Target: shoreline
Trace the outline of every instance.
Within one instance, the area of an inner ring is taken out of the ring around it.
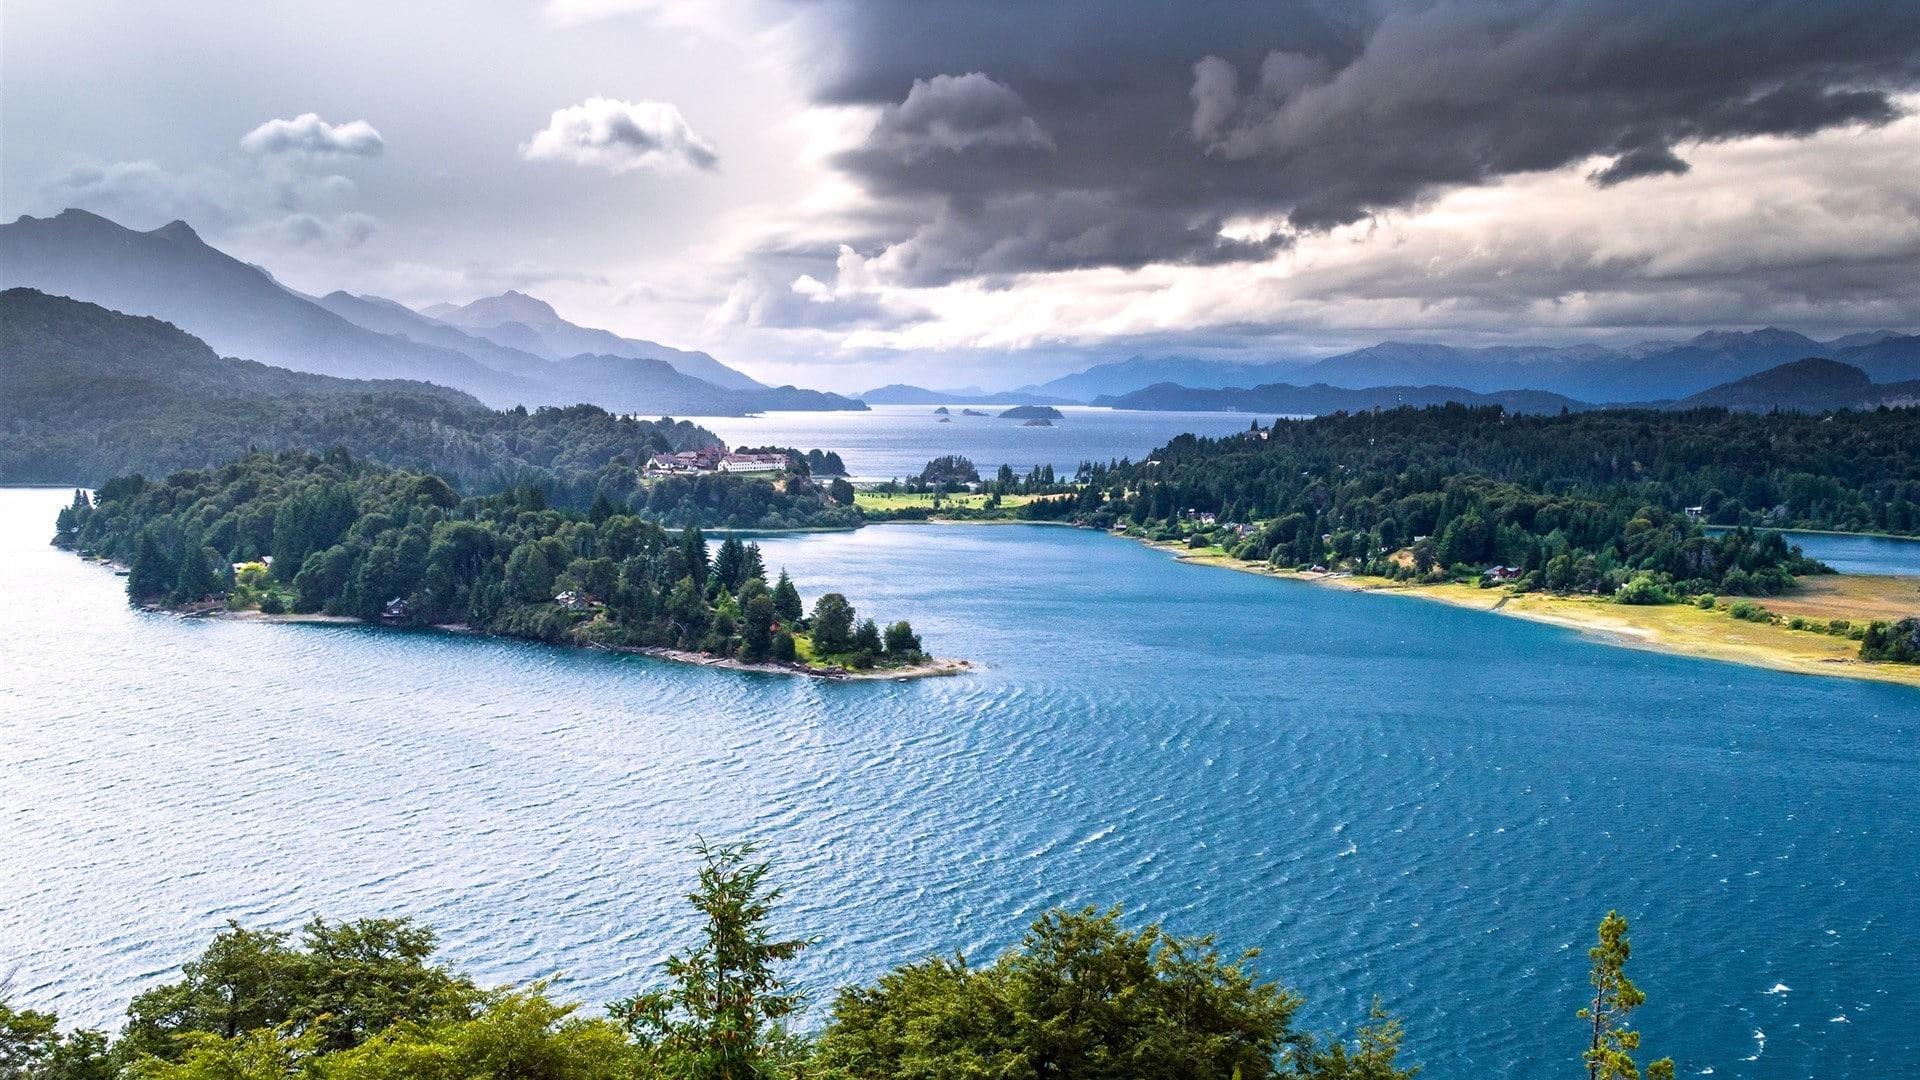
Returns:
[[[1686,604],[1635,606],[1592,598],[1562,597],[1540,593],[1512,594],[1505,589],[1453,583],[1422,585],[1359,575],[1318,574],[1243,562],[1224,554],[1195,552],[1182,546],[1113,534],[1173,554],[1176,561],[1355,592],[1412,598],[1571,629],[1596,642],[1613,646],[1745,665],[1796,674],[1859,679],[1920,688],[1920,665],[1860,661],[1854,639],[1776,625],[1744,622],[1719,611],[1705,612]],[[1752,598],[1757,604],[1797,602],[1790,596]],[[1831,575],[1858,580],[1873,575]]]
[[[862,681],[904,681],[922,678],[952,676],[976,670],[971,661],[954,658],[930,657],[916,664],[863,671],[839,668],[814,668],[797,662],[789,664],[771,660],[758,663],[693,651],[654,646],[631,646],[586,642],[556,642],[483,631],[464,624],[401,625],[344,616],[315,613],[267,614],[256,609],[185,611],[149,605],[139,610],[186,619],[211,619],[282,624],[342,625],[394,631],[448,634],[544,645],[586,651],[618,653],[704,667],[751,673],[813,678],[833,682]]]

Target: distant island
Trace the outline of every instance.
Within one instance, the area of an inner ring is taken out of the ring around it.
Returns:
[[[982,411],[970,408],[963,408],[960,415],[972,417],[986,417],[988,414]]]
[[[185,470],[156,483],[137,476],[110,479],[93,497],[79,492],[54,524],[56,545],[125,566],[128,601],[160,611],[301,619],[327,617],[390,625],[468,631],[782,674],[902,678],[957,673],[966,663],[929,657],[908,621],[881,627],[836,593],[823,594],[808,613],[786,573],[770,585],[758,547],[729,535],[713,553],[698,527],[672,534],[601,496],[586,513],[555,511],[534,487],[463,498],[437,476],[360,462],[339,453],[253,454],[214,471]]]
[[[1005,410],[998,414],[1001,419],[1045,420],[1049,421],[1062,419],[1064,415],[1060,410],[1049,405],[1020,405]]]

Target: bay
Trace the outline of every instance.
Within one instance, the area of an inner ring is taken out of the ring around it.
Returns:
[[[1895,537],[1796,531],[1788,530],[1782,534],[1788,542],[1800,547],[1806,556],[1822,561],[1841,573],[1912,576],[1920,575],[1920,540]]]
[[[747,417],[686,417],[721,436],[732,446],[785,446],[806,450],[818,448],[838,451],[854,480],[879,481],[917,475],[930,459],[951,454],[967,455],[986,476],[1005,463],[1022,475],[1035,466],[1052,465],[1056,472],[1070,476],[1082,462],[1105,462],[1123,457],[1138,460],[1184,431],[1215,437],[1245,430],[1254,419],[1246,413],[1176,412],[1137,412],[1085,406],[1060,406],[1063,417],[1048,427],[1026,427],[1021,420],[998,418],[1008,406],[949,404],[949,423],[941,423],[932,406],[875,406],[865,412],[773,412]],[[985,416],[963,416],[964,408],[973,408]]]
[[[1368,596],[1179,563],[1165,553],[1088,531],[1036,526],[894,526],[761,540],[769,568],[788,567],[807,597],[836,588],[878,618],[909,617],[937,652],[976,659],[977,674],[907,683],[821,684],[509,642],[358,627],[180,619],[128,610],[118,577],[45,545],[63,491],[0,491],[0,616],[8,627],[0,716],[0,952],[23,1004],[58,1008],[70,1022],[112,1023],[131,995],[167,976],[229,918],[288,928],[311,916],[416,915],[442,930],[447,959],[489,983],[556,976],[561,994],[594,1004],[634,991],[693,928],[685,904],[693,837],[760,839],[789,890],[781,925],[823,939],[795,968],[819,998],[904,960],[957,948],[990,956],[1050,904],[1113,904],[1236,949],[1262,947],[1261,969],[1310,995],[1302,1021],[1320,1029],[1358,1019],[1375,992],[1408,1019],[1410,1052],[1436,1077],[1534,1077],[1577,1072],[1587,944],[1607,908],[1631,917],[1648,1050],[1677,1057],[1682,1075],[1888,1077],[1920,1071],[1920,693],[1899,686],[1800,676],[1611,647],[1562,629],[1399,597]]]

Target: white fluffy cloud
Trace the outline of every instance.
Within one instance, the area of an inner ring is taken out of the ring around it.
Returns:
[[[384,151],[384,139],[372,125],[364,120],[356,120],[336,125],[328,123],[315,113],[306,113],[292,119],[273,119],[261,124],[242,137],[240,146],[251,153],[266,155],[298,154],[319,157],[349,156],[354,157],[375,157]]]
[[[553,161],[604,168],[616,175],[642,168],[715,170],[720,159],[712,146],[694,131],[674,104],[650,100],[631,102],[593,96],[582,103],[554,111],[547,126],[519,148],[523,160]]]

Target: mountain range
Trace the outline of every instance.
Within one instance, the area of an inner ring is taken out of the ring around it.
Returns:
[[[1804,412],[1821,412],[1844,408],[1905,407],[1920,405],[1920,379],[1875,384],[1867,372],[1859,367],[1819,357],[1808,357],[1706,390],[1673,403],[1674,408],[1719,407],[1744,411],[1768,411],[1776,409]]]
[[[1539,390],[1507,390],[1485,393],[1447,385],[1385,386],[1350,389],[1319,383],[1303,386],[1278,382],[1246,388],[1194,388],[1164,383],[1122,395],[1101,397],[1094,403],[1124,410],[1159,411],[1232,411],[1277,415],[1309,415],[1435,404],[1499,405],[1514,413],[1553,413],[1610,407]],[[1714,407],[1745,411],[1788,410],[1806,412],[1920,405],[1920,380],[1875,384],[1864,369],[1824,358],[1808,357],[1784,364],[1677,399],[1654,402],[1615,402],[1611,406],[1681,409]]]
[[[856,399],[792,387],[767,387],[707,356],[569,323],[545,303],[517,291],[442,310],[442,319],[379,297],[334,293],[314,298],[285,287],[267,272],[208,245],[181,220],[147,232],[128,229],[94,213],[69,209],[51,218],[24,217],[0,227],[0,287],[27,287],[90,302],[124,313],[161,318],[200,338],[217,352],[295,370],[346,378],[419,380],[463,391],[492,406],[595,404],[614,411],[646,414],[727,415],[774,409],[834,410],[866,408]]]
[[[858,396],[871,405],[991,404],[998,405],[1068,405],[1086,403],[1082,399],[1049,396],[1020,391],[987,391],[975,386],[946,390],[936,390],[896,383],[864,392]]]
[[[1163,383],[1116,397],[1102,397],[1095,402],[1117,409],[1143,411],[1234,411],[1277,415],[1319,415],[1342,411],[1353,412],[1409,406],[1420,407],[1450,403],[1501,406],[1513,413],[1543,414],[1590,409],[1594,406],[1551,392],[1522,389],[1480,393],[1452,385],[1394,386],[1351,389],[1320,383],[1304,386],[1281,383],[1244,388],[1193,388]]]
[[[1449,386],[1484,394],[1525,387],[1592,402],[1648,402],[1676,400],[1802,358],[1820,355],[1859,368],[1876,384],[1920,378],[1920,336],[1883,329],[1821,341],[1787,330],[1772,328],[1753,331],[1711,331],[1677,342],[1647,342],[1620,348],[1596,345],[1463,347],[1434,343],[1387,342],[1314,361],[1287,359],[1242,363],[1174,356],[1129,358],[1004,393],[1009,397],[1034,396],[1090,403],[1103,397],[1116,398],[1165,383],[1198,390],[1278,384],[1346,388]]]

